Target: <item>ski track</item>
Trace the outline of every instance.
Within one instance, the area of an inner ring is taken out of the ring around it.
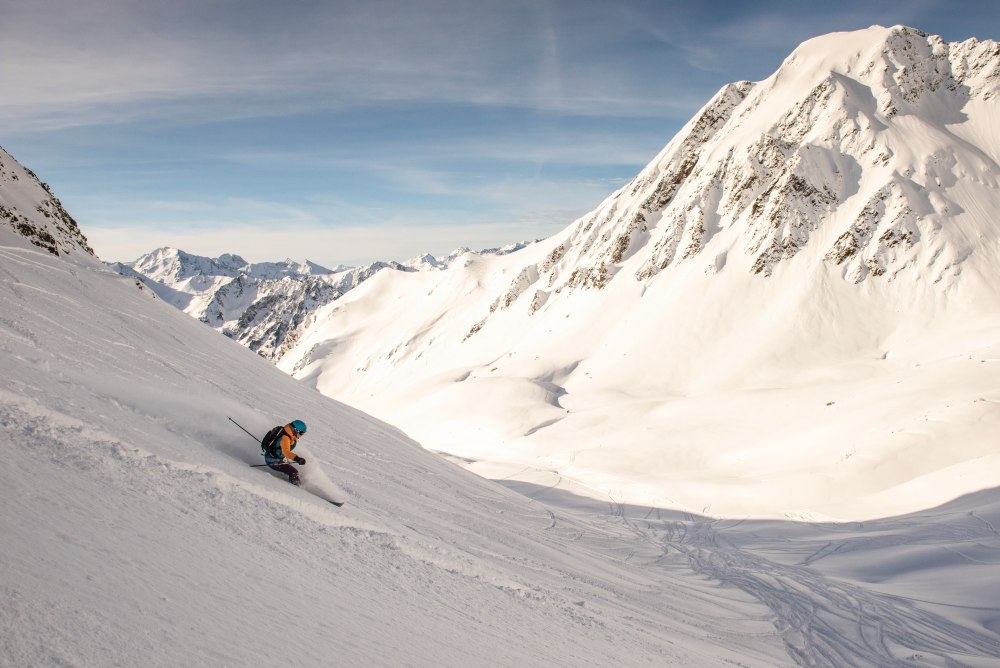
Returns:
[[[968,628],[937,614],[923,610],[901,597],[880,594],[856,585],[825,576],[812,568],[782,564],[728,544],[725,531],[716,529],[717,521],[690,516],[684,521],[674,521],[658,524],[648,519],[653,510],[647,512],[642,529],[619,507],[615,512],[641,541],[658,542],[667,550],[676,550],[686,555],[695,571],[720,582],[739,588],[769,608],[791,658],[800,666],[922,665],[931,656],[939,658],[943,665],[963,665],[958,657],[1000,657],[1000,637]],[[964,540],[993,540],[995,549],[999,548],[993,528],[987,520],[977,517],[985,526],[982,531],[967,530],[958,537]],[[851,545],[828,542],[803,562],[812,563]],[[922,540],[957,536],[923,536]],[[942,533],[954,533],[947,526]]]
[[[698,547],[678,546],[689,556],[696,571],[740,588],[768,606],[775,614],[776,622],[791,656],[800,665],[888,665],[901,661],[892,650],[902,648],[935,655],[1000,656],[1000,644],[997,639],[953,623],[939,615],[920,610],[907,601],[895,597],[880,595],[848,583],[834,581],[809,568],[783,566],[742,550],[731,551],[718,548],[711,526],[698,526]],[[705,544],[711,544],[716,549],[706,549]]]
[[[599,520],[585,520],[582,530],[567,514],[550,510],[549,534],[562,533],[567,544],[586,536],[592,545],[596,534],[604,533],[609,551],[620,551],[620,561],[636,569],[676,571],[680,554],[691,571],[744,593],[770,610],[770,621],[783,641],[791,664],[802,666],[941,666],[996,665],[1000,660],[1000,636],[983,629],[975,629],[928,609],[947,604],[882,593],[864,584],[829,575],[812,566],[834,555],[907,544],[935,545],[972,563],[993,568],[985,577],[995,576],[997,563],[968,556],[954,545],[968,545],[996,554],[1000,549],[1000,540],[991,522],[972,511],[961,515],[925,513],[916,520],[894,520],[883,529],[878,522],[869,523],[870,538],[839,525],[808,524],[816,535],[795,545],[780,537],[753,534],[753,520],[720,520],[656,508],[633,508],[611,500],[608,521],[617,522],[624,533],[616,534],[611,525],[599,526]],[[535,498],[556,507],[561,498],[549,496],[552,486],[537,490]],[[801,555],[797,564],[780,563],[764,554]],[[988,608],[983,610],[1000,616],[1000,609]]]

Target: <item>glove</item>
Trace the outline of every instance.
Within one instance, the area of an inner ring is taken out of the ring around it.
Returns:
[[[296,456],[293,461],[298,464],[301,465],[305,465],[306,463],[306,459],[300,456]]]

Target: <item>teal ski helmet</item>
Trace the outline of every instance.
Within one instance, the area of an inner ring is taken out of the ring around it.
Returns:
[[[306,424],[300,420],[293,420],[290,424],[293,430],[299,434],[305,434],[307,430]]]

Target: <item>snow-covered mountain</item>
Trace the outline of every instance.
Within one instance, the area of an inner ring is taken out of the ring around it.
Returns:
[[[139,280],[165,301],[213,327],[266,358],[276,359],[293,345],[317,308],[333,301],[380,270],[390,268],[405,271],[414,270],[397,263],[379,262],[363,267],[333,271],[307,260],[303,264],[294,261],[250,263],[238,255],[228,254],[213,258],[194,255],[178,249],[166,247],[157,249],[133,262],[109,262],[109,267],[120,274]]]
[[[75,221],[65,210],[48,185],[40,181],[34,173],[24,167],[0,146],[0,229],[6,229],[15,233],[15,237],[28,240],[34,245],[56,255],[83,253],[93,256],[93,252]]]
[[[171,666],[565,666],[994,665],[1000,653],[999,491],[995,488],[910,516],[839,524],[743,519],[731,522],[676,509],[589,501],[553,486],[488,482],[427,452],[394,428],[324,396],[153,296],[144,284],[110,271],[89,253],[59,250],[76,235],[51,233],[59,256],[36,244],[34,231],[0,227],[0,507],[1,666]],[[297,451],[307,458],[301,489],[259,468],[258,444],[227,419],[228,415],[256,435],[294,416],[310,427]],[[924,397],[943,364],[965,366],[960,392],[1000,357],[992,329],[978,331],[986,360],[926,356],[926,378],[901,373],[912,399]],[[438,292],[465,288],[455,277],[499,260],[469,255],[461,272],[381,272],[359,288],[418,277]],[[837,418],[854,426],[864,424],[857,402],[837,400]],[[618,424],[590,424],[590,438],[605,439],[634,414],[620,413]],[[814,388],[793,388],[781,396],[807,395],[800,407],[818,398]],[[983,388],[982,407],[994,408],[996,384]],[[764,392],[739,399],[760,408]],[[322,496],[346,499],[346,507],[334,509]],[[10,189],[0,192],[0,205],[10,208]],[[370,297],[341,307],[359,311]],[[953,419],[956,414],[927,414],[929,420]],[[510,410],[493,402],[480,412]],[[840,493],[864,492],[862,481]],[[946,455],[932,462],[948,472]],[[839,389],[826,383],[819,398]],[[753,484],[733,477],[733,488]]]
[[[555,294],[575,288],[600,289],[628,267],[628,278],[645,283],[667,268],[688,261],[713,274],[730,262],[740,269],[768,276],[807,247],[822,252],[797,267],[799,274],[818,264],[833,264],[850,283],[884,275],[887,282],[905,268],[933,279],[946,279],[956,263],[980,245],[981,234],[995,233],[988,211],[976,206],[992,202],[998,187],[996,113],[1000,84],[1000,48],[994,41],[949,44],[912,28],[876,28],[815,38],[799,47],[770,79],[756,84],[746,81],[725,86],[632,181],[568,229],[543,262],[531,266],[511,287],[512,298],[531,287],[530,306],[536,310]]]
[[[466,258],[437,273],[384,272],[317,313],[315,322],[278,364],[328,394],[398,424],[427,447],[453,454],[484,475],[568,486],[594,496],[740,516],[816,513],[855,518],[918,509],[994,483],[1000,474],[994,435],[1000,432],[996,362],[1000,357],[1000,297],[995,278],[1000,267],[1000,48],[994,41],[952,43],[900,26],[821,36],[802,44],[768,80],[726,85],[633,180],[559,235],[507,256]]]
[[[365,266],[330,270],[309,261],[297,263],[290,259],[280,262],[249,263],[238,255],[226,254],[216,258],[199,256],[165,246],[130,262],[108,263],[114,271],[142,282],[165,301],[208,324],[266,358],[276,360],[295,344],[301,332],[313,322],[312,314],[315,310],[337,299],[381,270],[412,271],[443,270],[457,258],[474,251],[466,248],[458,249],[447,256],[437,257],[428,254],[403,263],[378,261]],[[499,248],[480,251],[482,255],[504,255],[525,247],[529,242],[520,242]]]

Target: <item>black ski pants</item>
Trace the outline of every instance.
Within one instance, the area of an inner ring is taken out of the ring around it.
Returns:
[[[268,467],[274,470],[288,475],[290,483],[296,484],[300,483],[299,473],[293,465],[278,461],[274,462],[268,462]]]

